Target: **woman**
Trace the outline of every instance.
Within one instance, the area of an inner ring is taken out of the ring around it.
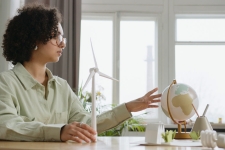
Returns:
[[[161,94],[152,95],[157,89],[157,87],[142,97],[124,104],[122,104],[115,108],[98,116],[97,119],[97,131],[94,131],[89,125],[91,121],[91,117],[89,113],[85,111],[77,97],[64,79],[52,75],[51,71],[46,67],[47,63],[58,61],[66,45],[66,40],[63,36],[63,30],[61,24],[61,15],[56,8],[47,8],[41,5],[34,4],[25,6],[18,10],[18,15],[9,21],[4,35],[2,47],[3,49],[3,54],[7,61],[11,61],[15,65],[13,69],[0,73],[0,139],[19,141],[63,141],[72,140],[78,142],[87,142],[96,141],[96,134],[114,127],[132,116],[130,112],[135,112],[143,110],[147,108],[154,108],[159,106],[151,104],[160,102]]]

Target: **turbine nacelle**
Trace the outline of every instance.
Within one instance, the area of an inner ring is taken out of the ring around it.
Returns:
[[[90,74],[93,70],[95,73],[99,72],[99,69],[96,67],[92,68],[90,68],[89,70]]]

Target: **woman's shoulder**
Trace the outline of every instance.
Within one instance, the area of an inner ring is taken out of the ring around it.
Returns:
[[[8,71],[4,71],[0,73],[0,80],[7,79],[8,80],[9,78],[9,80],[15,77],[15,75],[12,70],[6,70]]]
[[[11,70],[6,70],[8,71],[4,71],[0,73],[0,86],[5,87],[15,87],[15,86],[17,83],[17,78],[13,71]]]

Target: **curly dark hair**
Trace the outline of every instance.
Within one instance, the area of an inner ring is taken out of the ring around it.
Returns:
[[[35,49],[37,42],[45,44],[51,39],[56,37],[59,33],[58,32],[58,26],[57,26],[62,20],[61,15],[57,8],[50,8],[45,6],[41,4],[33,3],[34,4],[30,4],[26,5],[20,9],[18,9],[18,15],[14,16],[8,23],[7,28],[4,35],[3,36],[3,41],[2,45],[3,51],[3,55],[6,59],[7,61],[11,61],[14,65],[18,63],[18,62],[22,63],[30,60],[32,52]]]

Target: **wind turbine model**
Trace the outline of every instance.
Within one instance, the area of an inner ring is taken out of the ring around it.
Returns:
[[[91,78],[92,78],[92,114],[91,127],[96,131],[97,131],[96,122],[96,98],[95,83],[95,75],[97,72],[100,76],[113,80],[118,81],[118,80],[111,77],[99,71],[95,56],[93,48],[91,39],[90,38],[91,47],[92,51],[95,64],[95,67],[91,68],[90,68],[89,72],[90,70],[90,74],[84,86],[83,87],[83,91],[84,89],[87,85]]]

